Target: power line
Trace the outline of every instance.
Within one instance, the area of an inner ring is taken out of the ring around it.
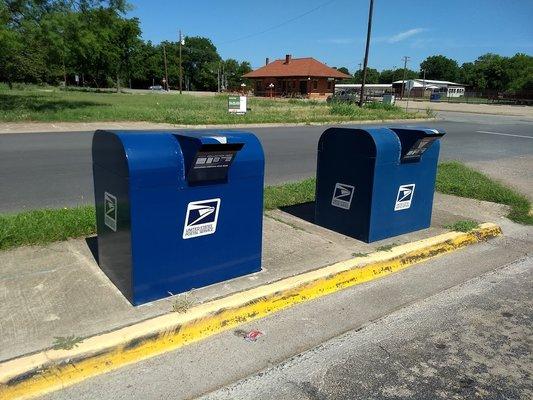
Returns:
[[[297,20],[322,8],[337,1],[338,0],[331,0],[316,6],[316,7],[290,19],[286,20],[275,25],[269,27],[261,31],[227,41],[220,43],[219,45],[227,44],[257,36],[278,28]]]

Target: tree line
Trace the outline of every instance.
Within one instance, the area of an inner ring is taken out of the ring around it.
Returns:
[[[457,61],[442,55],[428,56],[420,65],[420,71],[405,70],[405,79],[414,79],[421,78],[450,81],[464,84],[468,86],[470,90],[477,91],[491,90],[496,91],[508,91],[513,92],[533,90],[533,57],[522,53],[518,53],[511,57],[500,56],[496,54],[489,53],[479,57],[473,62],[465,62],[460,67]],[[380,72],[376,69],[367,68],[366,83],[390,83],[404,78],[404,68],[387,69]],[[352,75],[344,66],[338,70],[353,76],[351,83],[361,83],[362,77],[362,70],[357,71]]]
[[[0,80],[11,84],[15,82],[77,85],[95,87],[111,87],[119,85],[140,88],[161,84],[167,74],[170,87],[177,87],[179,80],[178,51],[179,46],[178,39],[155,44],[141,39],[140,21],[136,18],[126,18],[125,13],[130,7],[126,0],[0,0]],[[219,87],[237,88],[242,81],[241,76],[251,70],[250,64],[232,59],[223,60],[211,40],[203,37],[185,37],[182,52],[183,84],[187,90],[215,90]],[[167,67],[165,72],[165,54]]]
[[[179,82],[178,39],[157,44],[142,40],[139,19],[124,17],[130,6],[126,0],[0,0],[0,81],[8,82],[10,86],[15,82],[75,85],[98,87],[126,86],[140,88],[161,84],[167,72],[169,86],[176,88]],[[510,57],[488,53],[473,61],[459,65],[456,60],[440,55],[430,56],[421,63],[419,71],[405,70],[405,79],[423,78],[425,72],[426,79],[447,80],[467,84],[470,90],[479,91],[487,90],[512,91],[533,90],[533,57],[520,53]],[[241,85],[243,75],[251,70],[250,62],[231,59],[223,60],[211,40],[204,37],[185,37],[185,44],[182,49],[183,85],[188,90],[216,90],[220,88],[236,89]],[[390,83],[404,78],[404,68],[378,70],[368,67],[366,83]],[[362,74],[360,70],[353,73],[353,78],[346,82],[361,83]],[[350,74],[347,68],[341,66],[340,71]],[[165,72],[165,54],[167,67]]]

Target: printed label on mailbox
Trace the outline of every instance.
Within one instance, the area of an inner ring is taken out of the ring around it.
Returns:
[[[212,199],[190,202],[188,205],[185,218],[185,224],[183,234],[183,239],[187,239],[211,234],[215,233],[217,225],[218,216],[220,205],[220,198]]]
[[[394,210],[396,211],[408,209],[410,208],[415,188],[415,184],[406,184],[399,187],[396,201]]]
[[[336,207],[348,210],[350,208],[353,196],[355,190],[354,186],[340,183],[336,183],[334,190],[331,204]]]
[[[117,210],[118,206],[117,202],[117,198],[113,195],[107,192],[104,192],[104,221],[105,225],[115,232],[116,232],[117,228]]]

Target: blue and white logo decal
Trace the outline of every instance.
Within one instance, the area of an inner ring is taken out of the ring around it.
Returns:
[[[398,192],[394,210],[396,211],[408,209],[410,208],[415,188],[415,184],[406,184],[400,186]]]
[[[187,239],[207,235],[213,234],[216,230],[219,210],[220,206],[220,198],[212,199],[190,202],[187,208],[185,220],[185,224],[183,234],[183,239]]]
[[[117,231],[117,213],[118,209],[117,198],[113,195],[107,192],[104,192],[104,221],[105,225],[115,232]]]
[[[342,208],[347,210],[350,209],[351,203],[355,189],[354,186],[340,183],[336,183],[334,190],[331,204],[336,207]]]

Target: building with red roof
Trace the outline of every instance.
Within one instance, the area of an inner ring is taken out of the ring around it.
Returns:
[[[242,77],[253,81],[254,94],[258,96],[279,96],[292,97],[317,98],[325,98],[334,93],[335,82],[339,80],[351,78],[351,76],[343,73],[322,63],[311,57],[303,58],[294,58],[290,55],[286,55],[285,59],[281,59],[270,62],[267,58],[265,66],[244,75]]]

